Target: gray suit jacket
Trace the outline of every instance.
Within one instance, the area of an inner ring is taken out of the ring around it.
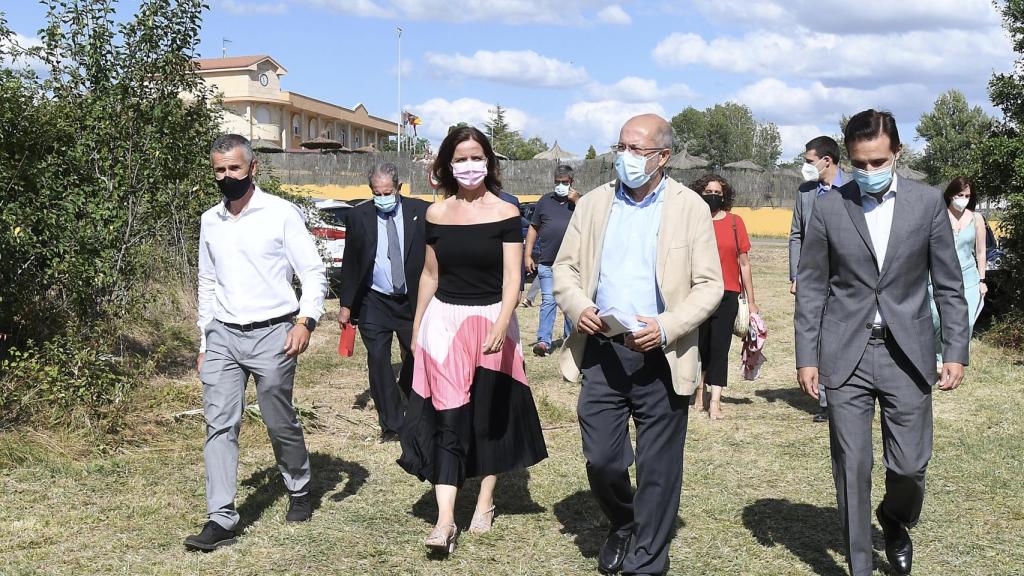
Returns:
[[[802,248],[797,279],[795,330],[797,367],[818,367],[820,383],[829,388],[839,388],[850,378],[865,350],[876,311],[879,307],[896,343],[918,371],[912,376],[924,387],[936,383],[934,334],[927,292],[929,273],[933,281],[934,299],[941,317],[944,361],[968,364],[969,324],[961,270],[941,193],[933,188],[902,177],[898,183],[891,231],[885,260],[880,273],[862,207],[859,186],[852,181],[815,199],[813,212]]]
[[[799,188],[794,207],[789,238],[789,272],[791,281],[797,277],[799,263],[803,239],[808,226],[818,188],[818,181],[803,182]]]

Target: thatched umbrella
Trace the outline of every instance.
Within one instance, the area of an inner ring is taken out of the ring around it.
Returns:
[[[735,170],[746,170],[760,172],[764,172],[764,168],[756,164],[750,160],[743,160],[730,163],[724,165],[723,168]]]
[[[896,172],[899,176],[907,178],[911,180],[919,181],[923,181],[928,177],[925,173],[915,170],[908,166],[901,165],[896,167]]]
[[[276,143],[272,141],[261,139],[256,139],[251,142],[252,149],[257,152],[270,153],[279,153],[284,152],[284,149]]]
[[[301,143],[300,146],[305,149],[330,150],[343,148],[344,144],[336,140],[330,139],[324,136],[319,136],[315,138]]]
[[[665,168],[684,170],[703,168],[709,165],[708,161],[699,157],[691,155],[684,150],[672,156],[666,164]]]
[[[579,158],[576,154],[561,149],[556,140],[553,145],[549,150],[536,154],[532,159],[545,160],[559,160],[564,159],[569,160]]]
[[[366,145],[352,150],[352,152],[359,153],[376,153],[377,149],[372,145]]]

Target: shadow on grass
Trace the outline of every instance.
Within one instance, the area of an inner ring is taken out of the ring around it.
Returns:
[[[360,464],[343,460],[321,452],[310,453],[310,462],[312,478],[310,483],[312,508],[314,512],[320,508],[324,496],[330,494],[330,501],[339,502],[357,493],[369,477],[369,472]],[[240,484],[254,489],[238,509],[242,530],[246,525],[256,522],[273,503],[286,495],[286,489],[276,464],[254,473]],[[336,487],[344,480],[344,486],[335,492]]]
[[[524,469],[513,471],[499,475],[494,494],[494,503],[495,509],[494,522],[499,523],[501,516],[542,513],[546,509],[533,500],[529,488],[529,471]],[[458,526],[465,528],[470,524],[479,492],[480,478],[473,478],[467,480],[457,496],[455,510],[455,519]],[[437,506],[433,488],[431,486],[411,508],[412,515],[433,525],[437,518]]]
[[[770,403],[781,401],[785,402],[795,409],[811,414],[816,414],[820,411],[820,407],[817,401],[810,397],[800,389],[794,386],[792,387],[777,389],[773,388],[769,389],[764,389],[755,391],[755,395],[764,399]]]
[[[784,546],[795,556],[809,566],[817,576],[843,576],[847,574],[845,567],[838,565],[829,551],[833,551],[844,558],[846,552],[837,508],[833,507],[820,507],[809,504],[796,503],[783,499],[761,499],[744,508],[742,515],[744,525],[762,546],[768,548],[778,545]],[[872,526],[874,548],[883,547],[883,536],[877,526]],[[875,552],[875,564],[887,570],[888,566]]]
[[[725,404],[744,405],[751,404],[754,402],[748,398],[735,398],[724,396],[721,398],[721,402]]]
[[[610,526],[599,505],[589,490],[580,490],[555,504],[553,508],[556,517],[562,525],[561,533],[573,535],[575,544],[584,558],[596,558],[608,534]],[[669,541],[675,538],[677,532],[685,526],[685,522],[677,516],[676,521],[669,536]]]

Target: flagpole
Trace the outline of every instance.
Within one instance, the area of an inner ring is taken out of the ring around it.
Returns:
[[[402,72],[401,49],[401,45],[402,27],[396,27],[397,37],[398,67],[398,79],[397,83],[398,91],[398,125],[397,146],[398,158],[401,159],[402,143],[402,138],[404,131],[404,121],[402,112],[401,93],[401,78]]]

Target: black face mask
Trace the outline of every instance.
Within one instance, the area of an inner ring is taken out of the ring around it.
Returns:
[[[723,195],[710,194],[702,195],[704,200],[708,205],[712,213],[719,211],[722,207],[724,200]]]
[[[215,180],[219,189],[228,201],[234,201],[239,199],[247,193],[252,183],[252,164],[250,163],[249,172],[243,179],[238,179],[228,176],[226,176],[219,180]]]

